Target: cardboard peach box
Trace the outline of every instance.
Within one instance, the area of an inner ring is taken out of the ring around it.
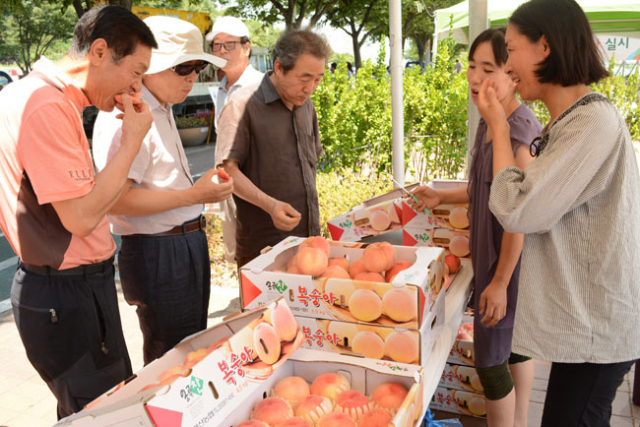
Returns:
[[[475,368],[471,366],[458,365],[446,363],[439,383],[439,387],[474,392],[482,395],[484,390],[481,384],[479,377]]]
[[[297,321],[301,328],[304,336],[301,347],[349,355],[402,363],[417,364],[426,366],[434,344],[444,324],[445,293],[441,293],[428,317],[419,330],[414,330],[384,326],[376,326],[332,320],[326,320],[296,316]]]
[[[447,388],[437,387],[431,401],[429,407],[432,409],[482,418],[486,418],[486,403],[484,395],[467,391],[456,390]]]
[[[169,426],[216,426],[229,425],[221,421],[233,415],[236,410],[288,359],[301,344],[303,335],[286,303],[281,299],[269,303],[259,309],[237,315],[229,320],[185,339],[163,356],[149,364],[129,379],[110,390],[89,404],[81,411],[59,421],[55,426],[146,426],[150,427]],[[188,368],[184,365],[189,354],[200,349],[205,349],[201,359]],[[181,371],[166,381],[160,381],[160,376],[176,368]]]
[[[342,215],[327,221],[328,226],[332,239],[338,241],[358,241],[366,237],[384,234],[402,228],[427,230],[439,228],[457,231],[469,229],[468,204],[440,205],[432,209],[430,213],[422,212],[416,212],[405,200],[405,193],[399,188],[395,188],[388,193],[369,199]],[[466,186],[467,181],[435,180],[426,184],[437,189],[445,189]],[[415,183],[404,187],[409,193],[415,189],[421,184]]]
[[[396,202],[399,207],[401,222],[403,229],[407,227],[415,229],[418,228],[425,229],[441,228],[448,229],[453,231],[469,229],[468,203],[462,204],[442,204],[431,209],[429,213],[425,212],[417,212],[408,204],[406,199],[402,198]],[[467,186],[468,181],[460,180],[435,180],[426,184],[430,187],[436,189],[452,189]],[[405,188],[411,192],[421,184],[413,184]]]
[[[253,408],[263,399],[271,395],[272,389],[277,382],[289,376],[297,376],[301,377],[310,384],[321,374],[329,372],[336,372],[348,378],[352,389],[370,396],[377,386],[386,382],[394,382],[403,384],[409,391],[398,411],[394,416],[390,427],[415,427],[419,426],[427,410],[428,402],[424,393],[423,370],[421,366],[347,356],[335,353],[301,348],[283,364],[268,378],[228,417],[220,421],[217,425],[226,427],[235,426],[250,418]]]
[[[298,252],[298,246],[306,239],[290,236],[240,269],[242,307],[248,309],[257,307],[275,298],[284,297],[296,316],[396,327],[418,330],[424,321],[428,320],[444,284],[444,253],[443,249],[430,247],[412,248],[394,246],[397,260],[411,261],[412,266],[398,273],[390,284],[349,279],[315,277],[285,272],[287,263]],[[350,263],[361,258],[367,243],[330,242],[330,257],[345,257]],[[395,310],[382,311],[385,306],[402,307]],[[357,309],[352,304],[352,298],[359,298]]]
[[[452,347],[447,361],[448,363],[459,364],[469,366],[474,366],[475,364],[474,348],[472,340],[465,340],[456,338]],[[473,323],[473,317],[468,315],[464,315],[461,323]]]
[[[429,229],[405,227],[402,231],[402,241],[404,246],[415,247],[440,247],[449,251],[458,257],[470,259],[470,230],[453,230],[442,228]]]
[[[397,188],[387,193],[367,200],[351,209],[349,212],[327,221],[328,228],[332,239],[336,241],[358,241],[365,237],[376,236],[396,230],[401,227],[400,208],[396,203],[402,197],[403,193],[401,189]]]

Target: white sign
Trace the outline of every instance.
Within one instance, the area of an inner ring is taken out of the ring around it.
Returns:
[[[635,61],[640,60],[640,39],[615,35],[600,34],[596,36],[596,41],[598,48],[604,57],[611,61],[611,58],[615,58],[616,63]]]

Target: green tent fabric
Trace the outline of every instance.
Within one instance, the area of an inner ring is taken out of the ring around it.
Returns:
[[[597,34],[619,34],[628,37],[640,38],[640,0],[577,0],[589,19],[593,31]],[[468,0],[445,9],[436,10],[436,33],[439,39],[443,39],[449,36],[451,28],[453,38],[460,43],[468,44],[469,7]],[[488,14],[490,26],[494,28],[507,25],[508,18],[516,8],[527,0],[488,0]]]

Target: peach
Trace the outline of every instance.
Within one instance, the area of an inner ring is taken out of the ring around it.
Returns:
[[[469,247],[469,241],[467,237],[463,236],[454,236],[449,243],[449,249],[451,253],[459,257],[463,257],[467,256],[470,252]]]
[[[475,397],[473,397],[468,403],[468,408],[472,414],[479,416],[483,416],[486,415],[486,411],[485,400],[481,398]]]
[[[349,269],[349,271],[351,278],[355,278],[358,274],[365,272],[367,272],[367,270],[364,264],[364,260],[361,258],[352,263]]]
[[[468,210],[462,207],[459,207],[452,209],[449,215],[449,221],[452,226],[459,229],[464,229],[468,227],[469,223]]]
[[[385,352],[392,360],[402,363],[413,363],[417,361],[419,357],[419,344],[418,339],[413,332],[398,332],[396,331],[388,336],[385,341]]]
[[[379,296],[373,291],[365,289],[357,289],[351,296],[349,300],[349,307],[350,311],[355,318],[362,321],[370,322],[379,318],[382,313],[382,302]]]
[[[246,352],[251,354],[251,359],[254,360],[257,358],[257,352],[253,340],[254,332],[251,327],[244,327],[229,339],[229,343],[231,348],[231,351],[238,356]]]
[[[383,313],[396,322],[408,322],[416,318],[418,310],[417,295],[414,288],[403,287],[389,290],[382,299]]]
[[[484,389],[481,383],[479,376],[476,374],[472,376],[470,382],[471,386],[477,391],[482,392],[484,392]]]
[[[203,347],[193,351],[189,352],[186,356],[184,360],[184,369],[189,369],[192,367],[205,357],[208,353],[208,349]]]
[[[350,275],[349,274],[346,270],[339,266],[335,265],[331,266],[328,266],[327,268],[321,276],[322,277],[330,278],[351,279]]]
[[[288,268],[286,272],[290,274],[303,274],[300,270],[297,265],[292,265],[292,266]]]
[[[363,272],[354,277],[354,280],[368,281],[373,282],[384,283],[385,281],[383,277],[380,273],[368,272]]]
[[[273,396],[264,399],[257,404],[253,410],[252,419],[261,421],[271,426],[275,426],[278,422],[293,416],[293,411],[289,403],[279,397]]]
[[[343,392],[350,389],[350,384],[348,379],[340,374],[332,373],[325,373],[318,376],[313,382],[310,390],[312,395],[316,395],[326,397],[333,402],[338,395]]]
[[[402,404],[408,393],[407,387],[399,383],[387,382],[379,385],[374,391],[371,396],[371,399],[373,407],[388,410],[393,416],[395,414]]]
[[[302,418],[297,417],[293,417],[288,419],[287,419],[275,425],[277,426],[274,427],[314,427],[309,422]]]
[[[445,264],[447,265],[450,274],[456,274],[459,269],[461,265],[460,259],[456,256],[452,254],[448,254],[445,258]]]
[[[291,341],[296,337],[298,330],[298,325],[293,315],[287,306],[279,303],[274,309],[271,316],[271,322],[279,338],[283,341]]]
[[[461,327],[462,328],[467,331],[472,332],[474,329],[474,323],[472,322],[466,322],[462,324]]]
[[[325,417],[321,418],[316,427],[357,427],[356,423],[347,415],[339,412],[335,412],[324,416]]]
[[[355,336],[358,332],[358,329],[355,324],[350,323],[346,323],[331,321],[329,323],[327,331],[329,335],[335,334],[338,338],[338,342],[335,344],[350,348],[353,344],[353,340]]]
[[[329,268],[331,266],[337,266],[342,268],[346,271],[348,272],[350,267],[349,262],[346,258],[342,257],[332,257],[334,258],[329,258],[328,264]]]
[[[345,414],[355,421],[356,421],[370,409],[370,400],[360,392],[355,390],[349,390],[342,393],[336,398],[336,402],[334,412],[340,412]]]
[[[472,337],[467,331],[463,330],[459,330],[456,336],[456,339],[467,341],[472,341],[473,339]]]
[[[330,255],[330,245],[328,241],[324,237],[320,236],[311,236],[306,239],[300,244],[299,248],[299,252],[304,248],[310,247],[311,248],[316,248],[321,250],[325,253],[327,257]]]
[[[324,293],[328,294],[332,293],[337,299],[334,303],[335,304],[343,307],[348,305],[348,301],[355,290],[354,284],[350,281],[334,280],[327,280],[324,287]]]
[[[395,278],[399,272],[405,270],[409,268],[413,265],[411,262],[403,260],[398,260],[390,269],[386,270],[385,275],[386,282],[391,283]]]
[[[381,210],[377,210],[370,215],[370,221],[371,227],[375,230],[379,231],[383,231],[388,229],[391,223],[391,219],[387,212]]]
[[[373,409],[364,414],[358,421],[358,427],[389,427],[391,424],[393,416],[390,412],[385,409],[377,408],[378,409]]]
[[[297,255],[296,265],[302,274],[314,276],[319,276],[324,273],[328,265],[328,257],[321,249],[310,247],[305,247],[300,249]]]
[[[383,251],[385,255],[387,262],[385,270],[392,268],[396,261],[396,257],[395,248],[388,242],[382,242],[378,243],[379,246]]]
[[[297,406],[295,410],[295,416],[302,418],[310,423],[310,424],[315,425],[320,418],[332,411],[333,405],[331,401],[328,397],[322,396],[315,394],[310,394],[303,399]]]
[[[269,425],[261,421],[257,420],[250,420],[244,422],[237,426],[240,427],[270,427]]]
[[[182,365],[176,365],[166,370],[160,374],[159,379],[161,382],[172,376],[177,374],[182,375],[185,371]]]
[[[377,272],[379,273],[385,271],[387,266],[387,258],[383,249],[379,245],[374,243],[366,247],[363,253],[363,258],[364,266],[368,271],[373,272]]]
[[[275,363],[279,360],[281,352],[281,346],[280,339],[274,328],[268,323],[264,322],[256,326],[253,332],[253,344],[257,354],[263,362],[271,365]]]
[[[385,352],[385,344],[380,336],[373,332],[363,331],[357,333],[353,339],[352,346],[352,351],[363,355],[368,358],[379,359],[383,359]]]
[[[283,399],[288,402],[295,409],[299,403],[307,397],[310,393],[310,386],[303,378],[295,376],[291,376],[283,379],[278,382],[273,389],[273,393],[274,395]]]

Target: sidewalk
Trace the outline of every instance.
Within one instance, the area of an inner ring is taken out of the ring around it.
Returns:
[[[0,314],[0,359],[3,363],[0,367],[0,427],[44,427],[53,425],[56,421],[56,402],[51,393],[27,360],[23,346],[14,323],[12,310]],[[130,307],[124,300],[118,284],[119,306],[125,335],[133,367],[134,373],[142,368],[142,338],[134,308]],[[613,405],[612,427],[640,427],[640,407],[632,405],[631,398],[633,370],[619,389]],[[209,326],[215,324],[223,317],[240,309],[237,288],[213,286],[211,294],[210,303]],[[528,427],[539,427],[550,367],[550,363],[536,361],[534,387],[531,395]],[[438,412],[436,419],[459,418],[465,427],[485,427],[486,421],[479,419]]]

